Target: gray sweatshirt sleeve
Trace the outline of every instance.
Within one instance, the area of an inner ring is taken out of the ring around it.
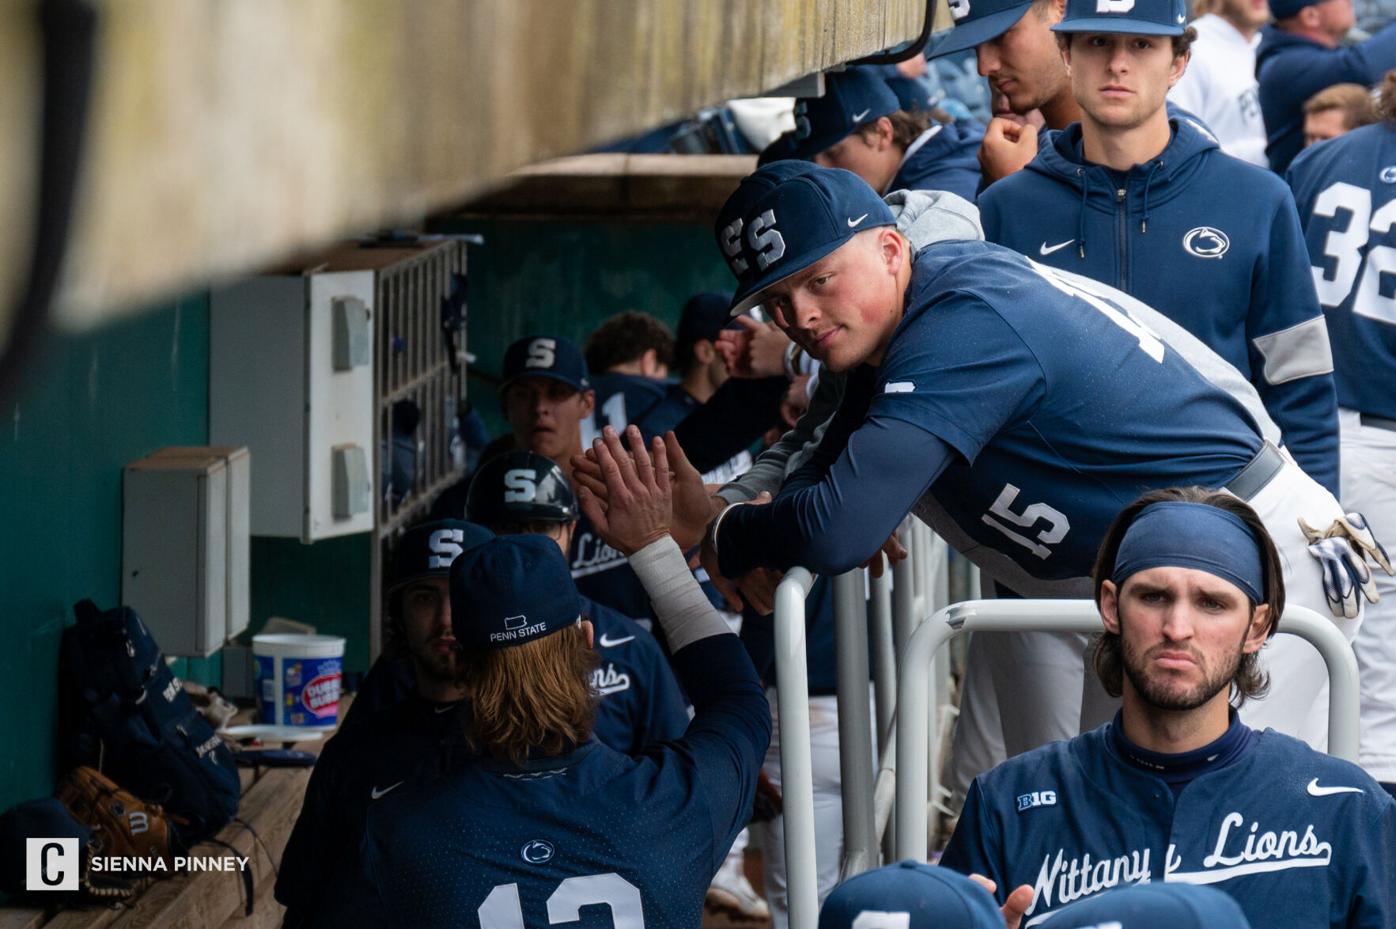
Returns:
[[[775,496],[788,475],[800,466],[818,445],[828,424],[842,400],[846,377],[823,368],[820,372],[818,384],[807,411],[792,429],[788,431],[772,446],[761,454],[745,474],[722,487],[716,494],[729,504],[753,500],[764,490]]]

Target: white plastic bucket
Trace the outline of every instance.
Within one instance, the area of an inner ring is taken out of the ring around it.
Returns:
[[[345,641],[343,637],[303,634],[262,634],[253,636],[253,654],[256,662],[259,705],[258,719],[263,724],[315,728],[333,727],[337,724]]]

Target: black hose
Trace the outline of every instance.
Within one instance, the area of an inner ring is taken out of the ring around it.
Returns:
[[[43,102],[40,144],[39,181],[33,249],[27,276],[18,302],[11,315],[10,333],[0,348],[0,398],[10,397],[17,388],[24,365],[44,329],[61,271],[68,240],[86,127],[94,60],[96,13],[85,0],[45,0],[40,4],[39,16],[42,38],[42,85]]]

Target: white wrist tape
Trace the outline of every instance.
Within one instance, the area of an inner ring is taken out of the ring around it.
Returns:
[[[672,652],[707,637],[731,633],[730,628],[714,609],[691,572],[681,551],[671,537],[666,536],[629,555],[629,564],[640,579],[650,597],[660,624],[667,638]]]

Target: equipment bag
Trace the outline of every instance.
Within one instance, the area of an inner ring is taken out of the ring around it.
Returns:
[[[65,766],[94,766],[141,800],[160,805],[177,819],[178,839],[187,847],[217,832],[235,816],[241,788],[233,755],[200,714],[166,664],[158,646],[133,609],[123,607],[101,612],[91,600],[83,600],[74,606],[77,623],[63,632],[60,650],[60,677],[62,745]]]

